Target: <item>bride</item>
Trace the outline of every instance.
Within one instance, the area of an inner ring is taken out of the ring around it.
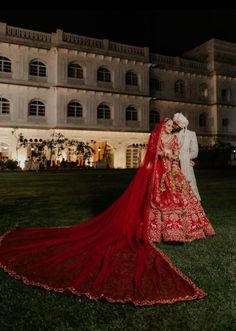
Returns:
[[[135,176],[123,194],[106,210],[97,216],[81,224],[74,226],[54,228],[13,228],[1,237],[0,256],[0,266],[14,278],[22,280],[25,284],[43,287],[48,290],[59,292],[70,292],[79,296],[84,295],[93,300],[104,299],[110,302],[131,302],[135,305],[146,305],[166,303],[203,298],[206,294],[194,284],[191,280],[175,267],[169,259],[154,243],[162,241],[177,241],[186,242],[202,238],[206,235],[214,235],[214,231],[201,206],[181,172],[178,163],[178,144],[176,136],[171,133],[172,127],[172,121],[165,118],[153,131],[149,139],[147,150],[143,161]]]
[[[214,230],[206,216],[197,196],[194,193],[190,184],[186,179],[180,169],[179,162],[179,148],[178,139],[175,134],[171,134],[173,127],[173,121],[169,118],[163,127],[163,132],[157,144],[157,157],[159,159],[154,166],[152,178],[152,192],[150,197],[149,230],[150,240],[158,242],[165,241],[188,242],[198,239],[202,239],[207,235],[211,236],[215,234]]]

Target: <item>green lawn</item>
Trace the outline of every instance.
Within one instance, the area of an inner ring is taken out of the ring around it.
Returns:
[[[174,264],[188,276],[202,289],[208,293],[206,298],[199,300],[162,305],[156,305],[136,308],[131,304],[113,304],[103,301],[99,302],[91,301],[87,298],[50,292],[40,288],[27,286],[0,270],[0,331],[98,331],[119,330],[198,331],[236,331],[236,261],[235,257],[236,221],[236,169],[211,171],[198,170],[196,174],[204,208],[217,233],[216,237],[176,246],[164,244],[158,245],[172,260]],[[25,172],[0,172],[0,235],[16,224],[20,226],[60,226],[77,224],[86,220],[99,213],[111,204],[125,189],[135,172],[131,170],[82,170],[76,171],[41,172],[37,173]]]

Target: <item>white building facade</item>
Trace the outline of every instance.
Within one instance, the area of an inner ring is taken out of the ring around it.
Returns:
[[[153,115],[161,118],[166,115],[171,117],[176,112],[182,112],[189,120],[189,129],[196,131],[199,144],[211,146],[219,142],[228,143],[236,147],[236,44],[230,43],[223,41],[213,39],[185,53],[182,58],[176,57],[171,57],[155,54],[150,54],[150,61],[152,65],[150,72],[150,94],[152,98],[150,102],[150,111]]]
[[[109,167],[118,168],[137,168],[143,156],[150,131],[164,116],[171,116],[178,111],[183,112],[190,120],[190,129],[197,131],[199,143],[205,145],[212,145],[219,140],[236,145],[236,85],[235,81],[236,67],[236,44],[216,40],[212,40],[184,54],[184,59],[148,53],[150,49],[115,43],[108,40],[102,40],[75,35],[59,30],[51,34],[37,31],[33,31],[10,26],[4,23],[0,24],[0,156],[16,160],[22,168],[31,151],[26,148],[18,148],[18,137],[20,133],[31,142],[47,139],[54,133],[60,133],[69,139],[75,139],[89,143],[94,148],[102,148],[102,158],[106,152],[110,155]],[[71,154],[65,149],[62,156],[67,161]],[[97,161],[97,152],[90,163]]]

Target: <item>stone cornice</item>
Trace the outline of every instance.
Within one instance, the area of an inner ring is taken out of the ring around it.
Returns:
[[[53,47],[66,48],[66,49],[79,50],[109,56],[121,58],[137,60],[143,62],[149,62],[149,48],[145,47],[140,47],[124,44],[113,42],[106,39],[98,39],[72,34],[59,29],[56,32],[48,33],[10,26],[5,23],[0,22],[0,41],[10,43],[23,45],[32,47],[49,49]]]

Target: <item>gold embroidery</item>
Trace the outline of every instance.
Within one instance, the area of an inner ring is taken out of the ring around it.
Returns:
[[[189,183],[182,174],[177,159],[174,160],[167,157],[163,157],[163,174],[160,176],[157,169],[155,171],[152,182],[153,188],[151,195],[150,210],[147,230],[150,241],[160,242],[163,241],[170,241],[189,242],[197,239],[201,239],[215,234],[214,230],[204,212],[201,205],[193,193]],[[178,146],[176,140],[174,139],[167,142],[160,142],[160,149],[172,151],[172,155],[178,155]]]
[[[162,176],[160,184],[160,192],[164,192],[166,189],[165,181],[166,177],[166,173],[165,172]]]

